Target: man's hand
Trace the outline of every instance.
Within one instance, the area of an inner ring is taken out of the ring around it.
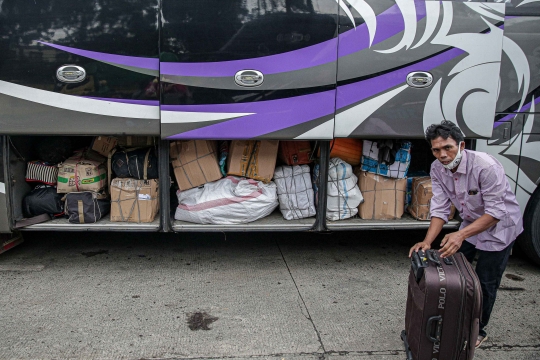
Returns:
[[[429,244],[425,242],[418,242],[420,243],[416,243],[413,247],[412,246],[409,252],[409,258],[411,257],[413,252],[417,252],[420,250],[421,250],[425,251],[430,249],[431,248],[430,244]]]
[[[441,258],[445,258],[450,256],[456,253],[460,248],[465,238],[459,231],[458,232],[454,232],[446,235],[441,242],[441,248],[439,251]]]

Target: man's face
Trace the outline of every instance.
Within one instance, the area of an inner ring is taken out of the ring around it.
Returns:
[[[458,152],[458,144],[453,138],[449,137],[447,139],[443,139],[441,136],[431,140],[431,149],[433,154],[442,164],[446,165],[455,159]],[[462,151],[464,148],[464,142],[463,141],[460,145]]]

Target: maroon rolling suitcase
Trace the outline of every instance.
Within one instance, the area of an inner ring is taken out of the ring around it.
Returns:
[[[400,336],[404,342],[408,360],[473,360],[476,341],[478,336],[482,302],[482,295],[479,280],[472,266],[460,252],[445,259],[440,258],[437,251],[429,250],[425,253],[421,251],[414,253],[411,259],[412,265],[409,277],[405,324],[405,329]]]

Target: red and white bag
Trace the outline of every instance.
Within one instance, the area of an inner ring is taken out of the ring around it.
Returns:
[[[248,223],[270,215],[278,205],[276,186],[273,182],[266,184],[260,181],[238,177],[229,176],[214,182],[208,183],[201,187],[177,192],[179,203],[175,215],[175,219],[200,224],[237,224]]]
[[[26,174],[25,178],[27,182],[37,182],[53,186],[56,186],[58,178],[58,167],[55,165],[48,165],[48,163],[39,160],[37,161],[31,161],[27,163],[27,167]]]

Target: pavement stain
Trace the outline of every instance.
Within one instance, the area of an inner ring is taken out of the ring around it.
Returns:
[[[525,279],[524,277],[517,275],[508,273],[508,274],[505,275],[505,277],[511,280],[518,281],[524,281]]]
[[[210,330],[212,329],[208,326],[212,323],[218,320],[219,318],[211,315],[205,312],[196,312],[187,314],[187,322],[189,327],[191,331],[204,330]]]
[[[96,251],[85,252],[81,253],[83,255],[87,257],[87,258],[90,257],[97,256],[95,255],[108,254],[109,252],[110,251],[101,249]]]

